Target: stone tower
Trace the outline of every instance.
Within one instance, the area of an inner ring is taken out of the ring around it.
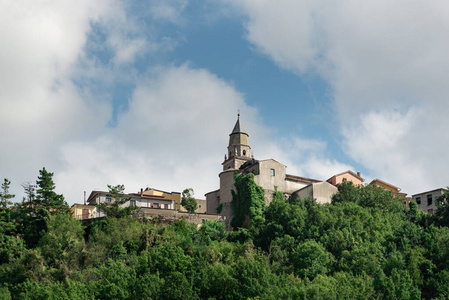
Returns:
[[[222,164],[223,166],[223,171],[219,173],[220,183],[220,187],[218,190],[210,192],[206,194],[207,206],[207,213],[215,213],[220,206],[220,215],[222,215],[229,230],[230,227],[230,221],[232,220],[233,214],[231,206],[232,198],[231,190],[235,190],[234,181],[234,173],[240,171],[240,167],[247,162],[253,160],[251,153],[251,148],[249,145],[249,136],[245,131],[240,120],[240,115],[238,115],[237,121],[229,137],[229,142],[224,160]]]
[[[223,171],[230,170],[238,170],[242,164],[251,159],[251,148],[249,145],[249,135],[245,131],[241,123],[240,119],[240,115],[238,113],[238,119],[231,134],[230,135],[228,149],[227,158],[225,155],[225,161],[222,163],[223,167]]]
[[[238,119],[230,136],[229,140],[227,157],[222,164],[223,166],[223,171],[219,174],[220,182],[220,204],[223,204],[223,215],[231,219],[232,219],[232,212],[230,204],[232,200],[232,195],[231,190],[235,190],[234,183],[234,174],[243,164],[251,159],[251,148],[249,145],[249,136],[244,130],[240,120],[240,115],[238,115]]]

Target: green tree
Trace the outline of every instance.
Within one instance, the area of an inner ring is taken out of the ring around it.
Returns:
[[[63,213],[67,214],[71,211],[63,196],[58,194],[54,191],[55,187],[53,180],[53,173],[48,172],[44,167],[39,173],[37,184],[37,190],[35,195],[35,187],[29,183],[22,184],[27,195],[22,204],[15,206],[12,210],[11,214],[17,225],[16,232],[20,237],[24,239],[27,245],[32,248],[36,246],[41,238],[47,230],[47,225],[50,215],[54,214]]]
[[[35,200],[36,195],[35,191],[36,189],[35,185],[34,185],[29,182],[26,182],[22,184],[26,197],[23,197],[23,202],[27,202],[30,203]]]
[[[190,213],[194,213],[197,208],[197,201],[193,196],[194,192],[192,188],[187,188],[183,190],[182,195],[181,205]]]
[[[293,265],[296,273],[302,277],[307,277],[310,279],[312,279],[319,274],[326,274],[328,271],[328,267],[330,259],[330,254],[320,243],[313,240],[307,240],[300,244],[299,244],[292,254]]]
[[[38,172],[40,173],[36,182],[38,188],[36,194],[36,198],[35,203],[39,206],[41,206],[49,210],[51,214],[58,213],[69,213],[69,207],[64,198],[62,194],[58,194],[54,191],[55,187],[55,183],[53,181],[53,177],[54,173],[49,172],[44,168]]]
[[[278,191],[278,187],[274,185],[275,191],[273,195],[273,200],[272,202],[278,201],[285,202],[286,200],[283,193],[282,193]]]
[[[434,214],[433,217],[436,224],[441,226],[445,226],[449,227],[449,186],[448,188],[443,190],[443,194],[440,196],[436,198],[436,203],[437,209]]]
[[[135,206],[127,205],[129,206],[123,206],[133,198],[128,196],[124,193],[125,189],[124,185],[115,185],[117,186],[108,185],[109,190],[107,196],[111,198],[111,203],[101,203],[96,205],[105,212],[108,217],[116,218],[120,218],[127,217],[131,216],[141,209]]]
[[[381,187],[371,185],[363,186],[356,186],[350,181],[345,181],[338,185],[338,193],[332,197],[332,204],[336,204],[342,202],[354,202],[363,207],[372,208],[376,208],[384,211],[395,212],[401,212],[405,208],[402,202],[398,197],[394,197],[393,193]]]
[[[61,280],[73,270],[77,271],[81,263],[81,259],[83,255],[84,244],[83,229],[81,223],[70,215],[68,214],[56,214],[50,216],[47,225],[47,232],[43,236],[39,242],[39,246],[41,250],[42,255],[45,259],[47,266],[61,270],[61,272],[57,272],[57,279]]]
[[[6,209],[8,206],[12,204],[12,201],[9,200],[15,197],[14,193],[13,195],[9,193],[9,189],[11,182],[7,179],[5,177],[4,182],[1,186],[2,188],[2,190],[0,194],[0,205],[2,209]]]
[[[338,188],[338,193],[332,196],[332,204],[335,204],[341,202],[358,202],[360,195],[360,191],[361,187],[360,186],[356,186],[351,182],[353,181],[348,181],[344,180],[342,183],[337,186]]]

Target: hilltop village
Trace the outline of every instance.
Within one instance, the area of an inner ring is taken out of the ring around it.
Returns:
[[[309,197],[315,199],[317,203],[330,203],[333,195],[337,193],[337,186],[346,181],[351,182],[356,186],[366,185],[365,180],[360,173],[349,170],[344,170],[340,173],[332,175],[326,180],[319,180],[286,173],[287,166],[274,159],[257,160],[252,153],[248,134],[243,127],[239,114],[236,122],[229,136],[229,142],[222,166],[224,170],[218,174],[220,189],[206,193],[205,199],[196,199],[198,204],[194,214],[189,213],[181,204],[181,193],[164,191],[148,187],[137,192],[126,195],[130,200],[122,206],[134,206],[140,208],[139,216],[151,219],[156,217],[170,221],[185,218],[193,223],[200,224],[214,220],[224,220],[228,226],[233,217],[233,213],[231,205],[232,199],[231,190],[235,190],[234,183],[234,174],[238,173],[244,175],[252,173],[256,184],[263,188],[266,206],[270,204],[276,191],[282,193],[286,199],[293,195],[299,198],[305,198]],[[409,197],[399,187],[379,179],[375,179],[367,184],[389,190],[393,195],[403,200],[407,208],[412,198],[417,204],[419,209],[432,214],[437,208],[435,199],[443,194],[444,189],[440,188],[413,195]],[[97,207],[102,203],[108,204],[114,201],[106,191],[92,191],[87,199],[81,204],[74,204],[71,209],[73,216],[77,219],[89,219],[102,218],[106,213]]]
[[[272,159],[258,160],[252,156],[248,136],[239,118],[230,134],[222,171],[219,175],[220,189],[207,193],[205,199],[194,199],[190,188],[180,192],[167,192],[151,188],[125,194],[123,185],[108,186],[108,191],[93,191],[83,204],[75,204],[70,208],[62,195],[54,191],[53,174],[42,168],[35,185],[24,185],[27,197],[20,203],[11,203],[14,196],[8,192],[10,182],[6,178],[2,185],[0,212],[0,299],[287,299],[449,299],[449,257],[449,190],[437,190],[415,195],[410,199],[396,187],[378,179],[366,184],[360,174],[349,170],[333,175],[322,181],[286,173],[286,166]]]

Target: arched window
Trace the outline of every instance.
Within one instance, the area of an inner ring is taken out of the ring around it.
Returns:
[[[246,150],[243,150],[243,156],[247,155],[246,154]]]

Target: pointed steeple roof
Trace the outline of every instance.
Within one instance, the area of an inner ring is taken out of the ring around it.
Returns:
[[[240,118],[240,114],[238,114],[238,119],[231,134],[242,133],[248,135],[245,131],[241,123]]]

